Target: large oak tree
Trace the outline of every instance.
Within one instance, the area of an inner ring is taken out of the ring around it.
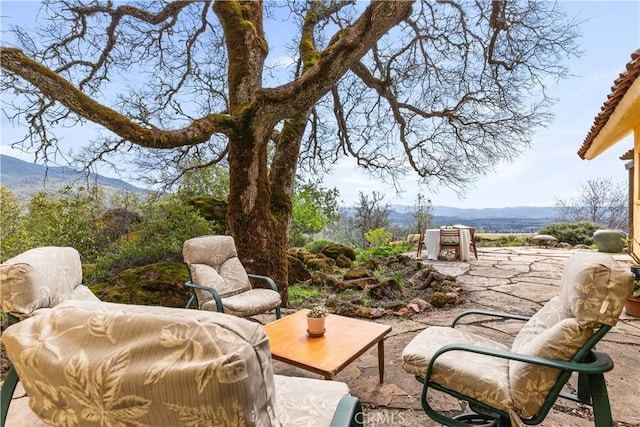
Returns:
[[[428,183],[459,188],[500,161],[512,158],[528,145],[533,130],[549,121],[546,83],[565,75],[562,59],[575,52],[576,25],[551,2],[466,0],[345,2],[331,1],[207,1],[193,2],[160,0],[151,2],[47,1],[38,16],[42,26],[37,29],[13,27],[15,43],[0,48],[5,115],[29,123],[29,132],[20,143],[45,157],[56,150],[55,126],[74,126],[89,120],[107,130],[83,153],[85,165],[112,160],[119,152],[135,158],[145,174],[161,178],[190,169],[227,161],[230,173],[228,221],[240,255],[249,270],[274,276],[286,300],[286,265],[287,231],[291,216],[294,179],[297,169],[323,170],[345,155],[381,179],[395,179],[410,171]],[[266,62],[273,35],[264,28],[287,34],[293,65],[276,67]]]

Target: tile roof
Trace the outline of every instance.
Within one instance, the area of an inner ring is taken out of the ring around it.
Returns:
[[[634,156],[634,149],[631,149],[629,150],[621,156],[618,158],[621,160],[633,160]]]
[[[595,117],[594,122],[581,147],[578,151],[578,154],[583,160],[586,153],[591,146],[594,140],[606,124],[620,102],[640,74],[640,48],[631,54],[631,61],[626,65],[626,69],[614,82],[611,94],[608,95],[607,99],[603,105],[599,114]]]

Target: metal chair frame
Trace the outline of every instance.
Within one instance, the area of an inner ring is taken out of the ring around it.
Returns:
[[[194,283],[191,276],[191,272],[189,269],[189,281],[184,284],[192,289],[192,294],[184,308],[199,308],[199,303],[195,289],[199,289],[207,291],[211,294],[216,304],[216,310],[221,313],[224,313],[224,308],[220,294],[214,288],[202,286]],[[259,275],[251,274],[247,273],[249,278],[266,281],[272,290],[279,292],[275,283],[270,277]],[[277,306],[275,309],[276,313],[276,319],[281,319],[281,307]]]
[[[508,414],[432,381],[431,377],[434,365],[438,357],[450,351],[465,351],[561,369],[561,373],[537,415],[532,418],[521,419],[524,424],[535,425],[542,422],[559,396],[560,397],[591,406],[593,410],[595,425],[599,427],[611,427],[613,423],[605,380],[603,374],[613,369],[614,363],[607,354],[595,350],[596,344],[612,327],[604,324],[594,334],[576,353],[570,361],[563,361],[463,344],[447,345],[438,350],[431,359],[424,377],[416,376],[417,380],[423,384],[421,399],[422,407],[430,418],[451,427],[464,427],[469,425],[460,420],[477,416],[497,426],[508,427],[512,425]],[[468,402],[473,413],[450,417],[438,412],[429,405],[427,395],[429,389],[437,390]],[[470,310],[462,313],[455,318],[451,327],[455,327],[459,320],[468,315],[477,314],[500,318],[527,321],[530,317],[482,310]],[[574,371],[578,374],[578,387],[577,394],[566,393],[562,389]]]

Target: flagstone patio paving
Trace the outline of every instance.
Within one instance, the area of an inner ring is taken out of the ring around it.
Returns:
[[[566,260],[577,250],[532,247],[488,248],[479,249],[479,259],[466,262],[429,261],[423,258],[423,263],[433,265],[438,271],[455,276],[465,291],[465,304],[416,314],[411,319],[387,316],[376,321],[391,325],[393,329],[385,340],[385,382],[380,385],[378,377],[377,351],[374,347],[341,372],[335,379],[348,383],[352,394],[360,398],[365,408],[366,426],[439,426],[425,415],[420,404],[421,385],[401,368],[401,352],[412,338],[425,327],[433,325],[448,325],[460,311],[471,308],[506,311],[529,315],[558,293],[560,277]],[[619,427],[640,426],[640,319],[623,314],[621,320],[597,347],[611,356],[616,365],[606,376],[614,421]],[[590,408],[562,400],[553,409],[541,426],[563,426],[572,427],[593,426]],[[7,423],[9,427],[30,427],[38,424],[30,410],[23,392],[18,392],[14,398]],[[447,411],[459,411],[463,409],[458,401],[445,396],[435,396],[432,406]],[[503,341],[514,337],[518,327],[495,329],[485,326],[481,328],[487,335]],[[318,376],[274,360],[274,371],[279,374],[316,377]],[[631,264],[631,258],[622,253],[613,256],[624,264]],[[267,317],[258,319],[264,322],[271,321]]]

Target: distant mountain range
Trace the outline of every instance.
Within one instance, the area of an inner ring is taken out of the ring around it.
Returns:
[[[449,217],[452,218],[462,217],[472,219],[501,218],[548,218],[554,216],[555,212],[555,207],[540,207],[524,206],[497,208],[483,208],[479,209],[467,208],[459,208],[435,205],[433,207],[433,215],[445,218]],[[400,205],[390,205],[392,210],[399,213],[407,213],[412,209],[410,206]]]
[[[55,190],[70,184],[83,185],[90,183],[96,183],[106,188],[107,191],[119,191],[124,190],[141,194],[147,191],[119,179],[105,177],[97,174],[92,174],[87,177],[83,172],[79,172],[67,167],[50,167],[28,162],[9,156],[0,154],[0,184],[4,185],[18,197],[28,197],[32,194],[45,190]],[[535,232],[542,227],[552,222],[556,210],[552,207],[533,207],[523,206],[515,207],[475,209],[467,208],[458,208],[435,205],[433,209],[433,217],[437,226],[451,224],[464,224],[486,232]],[[412,207],[404,205],[390,205],[391,211],[391,223],[400,225],[409,224],[414,221],[411,213]]]
[[[458,208],[434,205],[432,215],[436,226],[459,224],[470,226],[487,233],[535,233],[541,228],[553,222],[555,207],[535,207],[525,206],[498,208],[473,209],[469,208]],[[410,206],[400,205],[390,205],[392,212],[390,216],[392,223],[400,225],[414,223]]]
[[[28,162],[9,156],[0,154],[0,184],[6,187],[18,197],[26,197],[37,192],[45,190],[56,190],[68,185],[84,185],[96,183],[112,191],[126,190],[131,192],[143,194],[148,190],[137,187],[119,179],[105,177],[98,174],[91,174],[87,176],[84,172],[79,172],[67,167],[48,167],[38,164]]]

